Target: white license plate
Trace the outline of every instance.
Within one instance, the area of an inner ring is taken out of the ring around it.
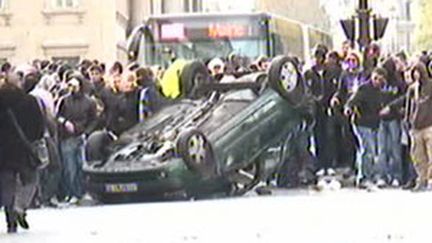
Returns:
[[[129,183],[125,184],[105,184],[105,191],[109,193],[116,193],[133,192],[137,192],[138,190],[138,185],[135,183]]]

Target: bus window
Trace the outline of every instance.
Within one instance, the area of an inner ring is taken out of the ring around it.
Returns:
[[[287,19],[275,16],[272,16],[270,23],[270,31],[274,34],[278,35],[281,41],[283,49],[283,53],[279,53],[281,54],[290,55],[294,55],[300,58],[304,58],[304,48],[303,33],[301,25],[295,22],[290,21]]]
[[[271,36],[272,50],[273,48],[272,52],[273,56],[282,55],[284,54],[284,50],[282,40],[281,42],[281,37],[280,35],[275,33],[271,33]]]
[[[163,51],[169,49],[175,54],[176,58],[187,59],[199,59],[206,61],[216,57],[222,58],[226,57],[231,53],[235,53],[239,55],[250,59],[254,59],[262,55],[270,56],[267,49],[268,40],[266,40],[266,26],[262,24],[264,15],[256,15],[211,16],[194,16],[172,17],[152,18],[148,23],[152,30],[151,34],[155,37],[151,47],[153,51],[151,55],[146,54],[145,64],[168,66],[169,62],[168,63]]]
[[[324,32],[314,29],[310,28],[308,29],[309,37],[309,47],[312,48],[316,46],[318,44],[323,44],[327,46],[328,48],[332,48],[333,44],[332,45],[332,40],[330,36]]]

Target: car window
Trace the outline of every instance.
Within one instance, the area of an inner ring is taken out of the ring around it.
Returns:
[[[241,96],[233,96],[233,99],[224,99],[222,103],[218,107],[214,109],[210,118],[200,127],[205,131],[213,131],[215,130],[227,122],[233,117],[245,108],[250,102],[246,100],[240,100],[239,97]]]

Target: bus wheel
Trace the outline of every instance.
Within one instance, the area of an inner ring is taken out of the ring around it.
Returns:
[[[210,76],[206,67],[203,62],[197,61],[193,61],[186,65],[183,69],[180,76],[181,88],[183,96],[191,99],[200,98],[200,95],[203,95],[199,90],[201,84],[208,83],[210,79]]]
[[[269,80],[270,86],[291,104],[294,106],[299,106],[303,100],[305,91],[303,81],[300,73],[291,58],[286,56],[277,56],[272,62],[270,67],[268,76]]]

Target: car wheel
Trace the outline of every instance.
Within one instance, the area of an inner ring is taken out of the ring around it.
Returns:
[[[257,185],[258,185],[262,178],[263,172],[263,164],[257,161],[246,168],[235,171],[229,178],[232,183],[231,193],[228,193],[232,196],[240,196],[246,193],[251,190]]]
[[[114,139],[113,135],[106,131],[94,131],[88,138],[85,145],[85,158],[86,162],[90,162],[99,161],[105,159],[107,155],[108,151],[106,151],[107,147],[110,143],[114,141]]]
[[[303,100],[305,91],[303,81],[300,73],[291,58],[286,56],[277,56],[272,62],[268,74],[270,86],[283,97],[293,106],[299,106]]]
[[[177,142],[177,152],[183,159],[187,167],[192,171],[200,174],[205,177],[210,177],[215,174],[215,163],[214,156],[211,144],[206,137],[202,132],[195,128],[191,128],[183,131],[179,134]]]
[[[182,93],[184,97],[195,99],[200,97],[200,95],[204,95],[199,92],[199,88],[201,84],[208,83],[210,79],[210,76],[206,67],[203,62],[197,61],[193,61],[186,65],[183,69],[180,76],[181,86]]]

